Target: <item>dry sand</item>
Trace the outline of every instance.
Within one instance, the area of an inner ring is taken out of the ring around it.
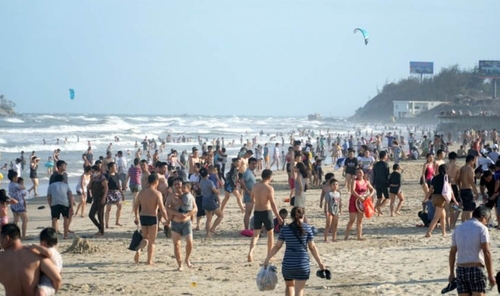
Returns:
[[[266,255],[265,238],[261,238],[255,251],[253,264],[245,261],[251,239],[238,235],[243,226],[243,216],[239,211],[233,196],[228,204],[224,219],[215,238],[205,240],[203,232],[195,232],[192,259],[195,267],[179,272],[175,271],[176,267],[171,239],[166,239],[163,233],[159,233],[156,245],[156,265],[146,266],[144,252],[139,265],[133,263],[134,252],[127,250],[134,229],[130,200],[124,206],[121,222],[124,226],[107,230],[105,238],[90,238],[86,241],[61,240],[59,251],[71,250],[64,253],[63,284],[59,294],[64,295],[254,295],[260,294],[254,281],[261,263]],[[400,163],[406,170],[403,176],[403,189],[406,199],[400,216],[389,218],[388,207],[384,208],[385,216],[364,219],[364,233],[367,241],[356,241],[354,229],[348,242],[342,240],[348,218],[347,209],[348,196],[343,188],[344,211],[339,220],[339,242],[324,244],[322,236],[324,218],[319,206],[319,189],[307,190],[307,212],[310,223],[319,229],[320,233],[315,239],[320,255],[334,276],[330,282],[316,277],[315,273],[318,268],[315,262],[311,262],[311,277],[306,286],[306,295],[438,295],[447,284],[448,270],[448,254],[451,241],[451,233],[446,237],[440,236],[440,230],[435,230],[433,238],[424,238],[425,229],[415,227],[420,222],[416,214],[421,208],[422,193],[418,181],[423,161]],[[49,206],[42,210],[36,210],[44,199],[30,200],[28,234],[34,239],[42,228],[50,225]],[[288,196],[285,173],[276,171],[273,182],[276,190],[276,200],[279,207],[292,208],[282,200]],[[91,237],[97,230],[88,218],[75,217],[71,227],[79,237]],[[500,240],[497,230],[491,229],[491,242],[495,268],[500,265],[498,244]],[[284,282],[279,274],[278,287],[265,295],[284,295]],[[275,260],[279,270],[285,247],[281,249]],[[114,207],[111,214],[110,225],[114,224]],[[323,170],[332,172],[332,166],[327,166]],[[341,171],[334,172],[342,180]]]

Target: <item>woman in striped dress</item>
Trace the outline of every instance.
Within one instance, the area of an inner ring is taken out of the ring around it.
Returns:
[[[300,296],[304,295],[304,290],[306,282],[309,278],[310,272],[310,259],[308,253],[308,248],[318,264],[321,270],[325,270],[325,267],[321,260],[313,239],[313,234],[310,226],[302,221],[304,214],[303,208],[295,207],[291,211],[291,215],[293,222],[283,227],[279,235],[278,240],[273,248],[272,248],[263,264],[264,266],[268,266],[270,260],[280,249],[286,240],[286,248],[282,264],[282,272],[286,285],[286,290],[285,295],[291,295]]]

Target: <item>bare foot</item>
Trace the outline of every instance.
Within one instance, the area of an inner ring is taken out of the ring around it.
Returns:
[[[426,232],[425,237],[430,238],[431,236],[431,234],[427,233]]]
[[[75,232],[69,229],[68,228],[68,233],[72,234],[76,233]]]
[[[186,260],[185,259],[185,263],[188,268],[192,268],[193,266],[193,265],[190,261]]]
[[[110,226],[106,225],[105,228],[108,229],[109,227]]]
[[[348,237],[344,237],[344,240],[347,241],[348,239]]]
[[[86,216],[82,214],[81,215],[80,217],[83,218]]]
[[[242,213],[245,213],[245,210],[244,209],[240,209],[241,214]]]
[[[138,264],[140,256],[140,252],[139,250],[137,251],[136,252],[134,256],[134,261],[137,265]]]
[[[253,257],[252,254],[248,254],[247,258],[247,262],[252,262],[253,261]]]
[[[201,228],[197,227],[192,230],[194,231],[199,231],[200,229]]]
[[[120,226],[121,227],[123,225],[118,222],[115,223],[116,226]]]
[[[363,237],[358,237],[357,240],[360,241],[364,241],[367,240]]]
[[[150,266],[154,265],[154,262],[153,261],[149,261],[148,260],[147,265],[152,265]]]
[[[179,271],[183,271],[183,267],[181,266],[180,266],[175,270]]]

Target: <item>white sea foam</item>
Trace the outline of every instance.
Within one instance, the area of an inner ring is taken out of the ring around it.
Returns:
[[[18,118],[11,118],[7,117],[7,118],[2,119],[7,122],[14,123],[24,123],[24,121]]]

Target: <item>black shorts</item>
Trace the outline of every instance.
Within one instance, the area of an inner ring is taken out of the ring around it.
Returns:
[[[461,190],[460,191],[460,195],[462,202],[463,207],[463,211],[474,211],[475,207],[476,209],[476,204],[474,200],[474,197],[472,189],[463,189]]]
[[[51,206],[51,215],[52,219],[59,219],[61,215],[66,218],[69,218],[69,207],[68,207],[61,205],[53,205],[55,206]]]
[[[291,172],[291,165],[292,164],[288,163],[286,165],[286,172],[289,173]]]
[[[197,213],[197,217],[202,217],[206,215],[204,210],[203,207],[203,196],[196,196],[195,199],[196,204],[198,209]]]
[[[389,197],[388,187],[386,186],[378,186],[376,185],[375,189],[376,191],[377,199],[381,199],[382,197],[383,194],[386,199],[390,198]]]
[[[140,218],[140,222],[141,226],[152,226],[157,224],[157,217],[155,216],[151,216],[141,215]]]
[[[393,187],[389,187],[389,192],[392,194],[396,194],[400,193],[400,186],[391,186]]]
[[[254,211],[254,229],[259,231],[262,227],[263,223],[266,230],[267,231],[271,231],[274,227],[272,212],[271,210],[266,210],[268,211]]]

